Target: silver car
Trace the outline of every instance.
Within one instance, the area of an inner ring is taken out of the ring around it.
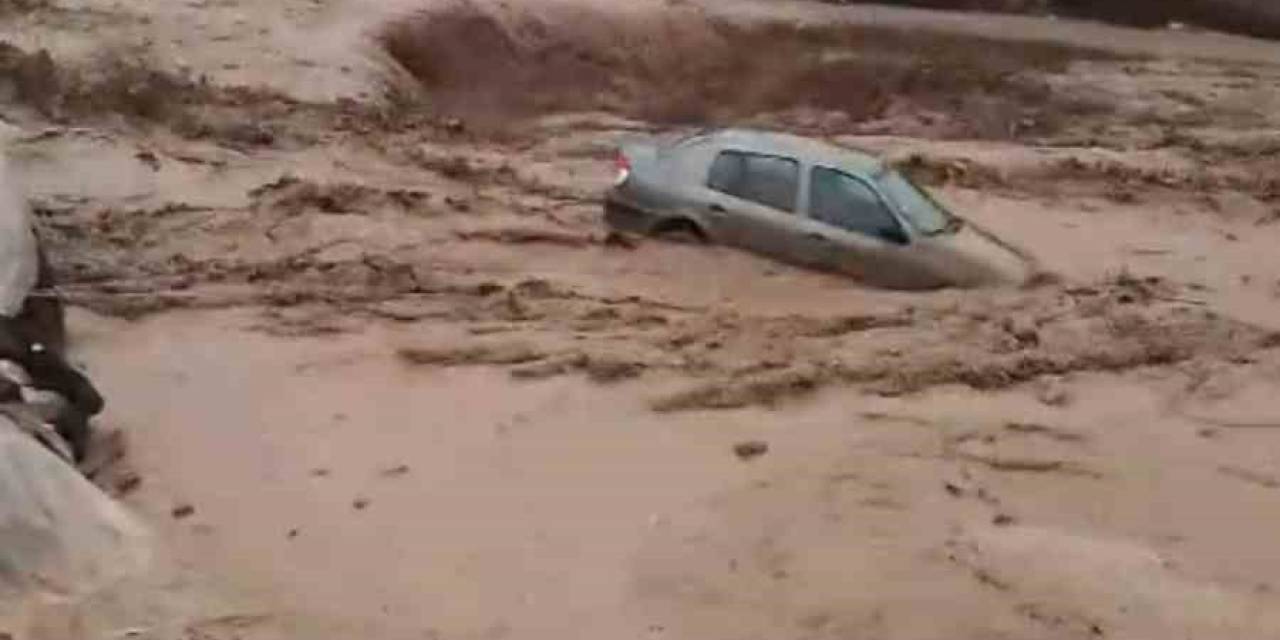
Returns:
[[[1025,282],[1034,271],[1033,260],[1020,250],[952,214],[908,178],[869,154],[811,139],[784,134],[745,130],[725,130],[668,142],[625,143],[619,152],[617,181],[606,197],[605,220],[615,230],[653,235],[676,234],[744,249],[794,264],[846,274],[868,284],[890,288],[917,289]]]

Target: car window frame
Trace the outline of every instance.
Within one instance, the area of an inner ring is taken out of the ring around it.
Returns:
[[[907,174],[889,167],[884,167],[877,175],[873,176],[872,183],[876,184],[878,193],[890,206],[898,220],[915,235],[931,236],[946,232],[948,227],[946,225],[936,232],[930,233],[919,228],[911,217],[902,210],[894,199],[880,190],[880,180],[892,174],[901,178],[942,214],[948,225],[958,218],[954,212],[940,201],[927,189],[915,181]]]
[[[787,215],[803,217],[802,200],[805,190],[806,164],[799,158],[776,153],[768,153],[729,147],[716,149],[712,155],[706,169],[702,186],[712,192]],[[773,205],[748,198],[716,188],[712,184],[712,172],[719,157],[730,154],[783,161],[793,164],[795,168],[795,185],[789,209],[781,209]]]
[[[846,233],[854,234],[860,237],[869,238],[899,246],[905,246],[913,243],[912,227],[904,222],[896,208],[880,191],[873,181],[865,179],[839,168],[827,165],[814,163],[810,165],[807,174],[804,212],[804,216],[815,223]],[[898,231],[904,239],[904,243],[898,243],[882,237],[851,230],[817,218],[814,214],[814,200],[812,192],[816,183],[815,177],[818,170],[825,170],[855,181],[859,183],[871,192],[896,226]]]

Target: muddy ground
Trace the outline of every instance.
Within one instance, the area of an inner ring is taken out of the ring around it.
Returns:
[[[735,1],[482,3],[234,0],[125,7],[95,0],[0,4],[0,125],[74,312],[75,350],[110,401],[105,423],[125,430],[142,483],[121,498],[152,525],[171,567],[157,588],[173,606],[127,610],[116,600],[53,612],[83,637],[204,638],[1046,638],[1259,638],[1280,635],[1276,507],[1280,505],[1280,319],[1279,48],[1271,43],[1209,34],[1136,32],[1086,23],[789,3]],[[951,207],[1038,256],[1055,277],[1021,290],[882,292],[713,247],[608,240],[598,218],[616,144],[628,137],[731,123],[783,128],[881,152],[931,186]]]

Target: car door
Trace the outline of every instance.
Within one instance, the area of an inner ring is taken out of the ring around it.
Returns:
[[[709,169],[706,184],[705,216],[716,229],[716,235],[724,243],[776,258],[788,260],[792,258],[799,195],[801,173],[799,161],[788,157],[733,150],[722,150],[716,155]]]
[[[814,166],[810,174],[806,226],[803,236],[807,241],[804,251],[811,256],[810,262],[825,269],[847,274],[867,282],[892,286],[902,280],[915,279],[918,275],[909,257],[910,237],[903,226],[871,184],[850,174],[828,167]]]

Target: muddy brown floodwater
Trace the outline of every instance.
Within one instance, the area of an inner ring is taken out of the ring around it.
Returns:
[[[50,597],[53,615],[86,637],[445,640],[592,637],[668,640],[767,638],[1277,638],[1280,525],[1280,296],[1277,44],[1202,33],[1125,30],[1088,23],[792,2],[476,2],[238,1],[130,6],[87,0],[15,4],[0,30],[0,130],[70,304],[74,350],[110,403],[102,425],[123,429],[141,484],[121,500],[157,532],[158,577],[79,604]],[[1034,254],[1054,276],[1025,289],[907,293],[876,290],[715,247],[607,238],[599,217],[615,147],[633,135],[678,134],[720,123],[781,128],[873,150],[914,175],[956,211]],[[685,47],[709,43],[698,65],[680,65]],[[782,61],[757,54],[770,42],[795,55]],[[503,43],[492,51],[473,48],[477,32]],[[701,84],[725,72],[744,81]]]
[[[270,612],[307,637],[492,637],[551,637],[588,630],[594,634],[682,637],[824,633],[932,637],[1100,627],[1120,636],[1189,632],[1234,637],[1278,629],[1267,581],[1279,569],[1269,547],[1276,531],[1257,515],[1276,505],[1265,429],[1220,427],[1169,409],[1186,381],[1177,373],[1088,374],[992,395],[948,388],[909,398],[859,397],[835,388],[785,408],[671,415],[653,413],[646,400],[674,383],[665,376],[606,389],[579,377],[523,382],[490,368],[421,369],[391,357],[396,349],[434,337],[423,329],[373,325],[352,336],[281,340],[252,331],[255,314],[181,312],[128,326],[92,317],[76,322],[86,360],[116,401],[111,420],[130,430],[137,464],[148,484],[132,504],[158,525],[178,556],[214,572],[253,603],[242,614]],[[1275,362],[1229,387],[1241,398],[1274,382]],[[733,454],[735,444],[769,442],[768,454],[746,463]],[[198,505],[195,516],[170,522],[169,511],[176,504]],[[125,359],[131,364],[114,376],[100,375]],[[1242,406],[1241,424],[1261,417]],[[1212,403],[1191,405],[1217,416]]]

